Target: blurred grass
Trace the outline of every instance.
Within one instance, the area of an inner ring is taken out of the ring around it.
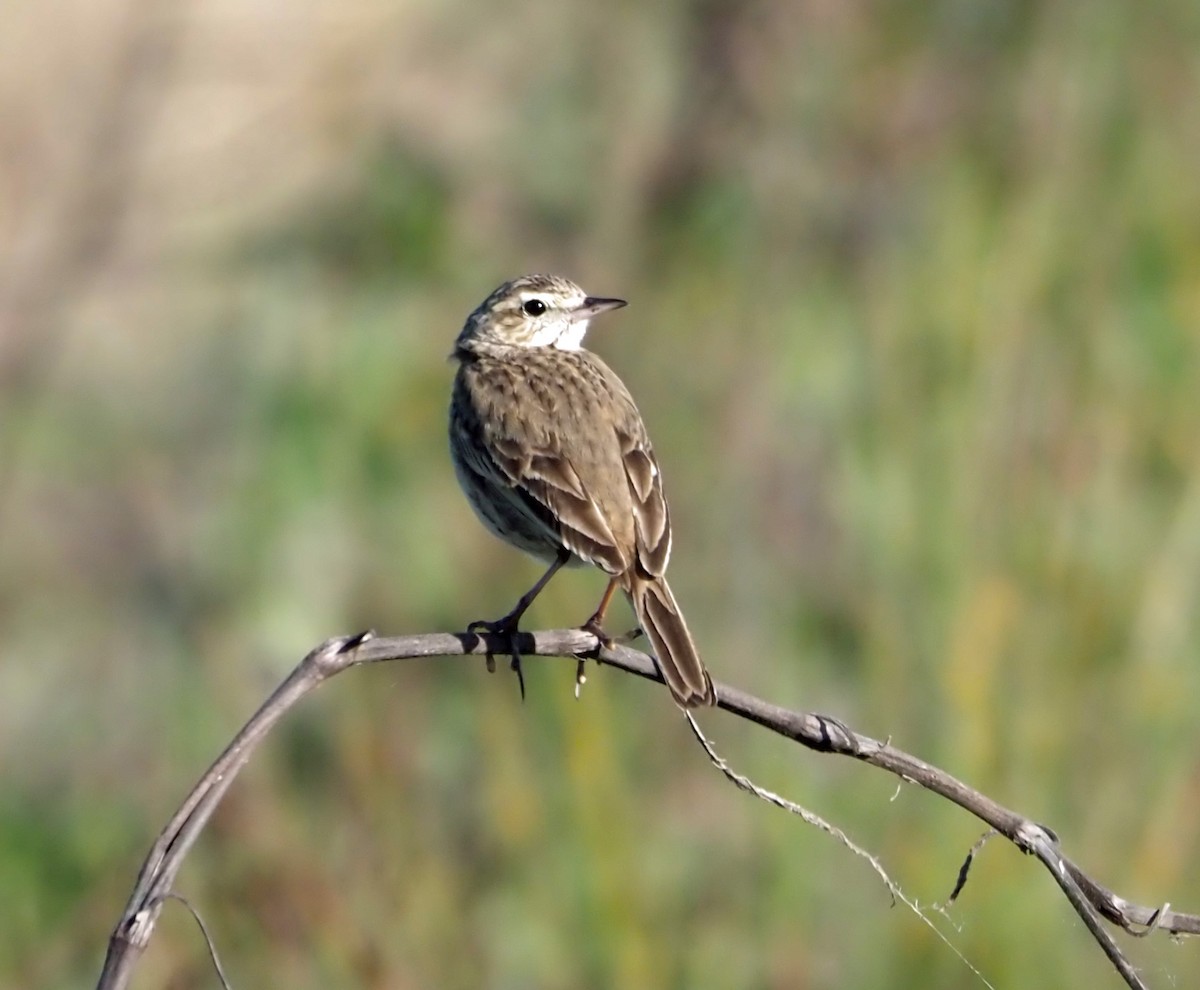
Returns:
[[[462,4],[247,8],[110,3],[88,7],[89,26],[30,47],[50,16],[34,7],[8,12],[0,84],[14,134],[0,163],[5,284],[0,341],[0,754],[0,983],[72,987],[92,978],[144,850],[188,785],[278,678],[315,642],[335,632],[445,630],[506,609],[536,571],[478,527],[456,489],[443,447],[449,347],[463,317],[500,279],[551,268],[632,303],[591,339],[637,394],[665,466],[677,531],[672,577],[715,675],[787,705],[832,712],[931,760],[1059,831],[1070,854],[1127,897],[1200,910],[1200,767],[1195,756],[1200,640],[1200,115],[1200,14],[1193,4],[676,4],[654,8],[512,3],[501,26]],[[238,982],[296,986],[976,986],[952,952],[890,903],[859,861],[717,781],[656,691],[598,672],[575,704],[569,664],[531,664],[525,705],[510,682],[460,662],[403,665],[349,676],[296,713],[230,796],[182,877]],[[714,717],[710,729],[736,766],[848,828],[924,904],[944,898],[978,828],[945,804]],[[952,915],[951,940],[997,987],[1108,980],[1102,961],[1037,867],[993,843]],[[143,966],[142,985],[211,985],[191,922],[170,909]],[[141,123],[112,131],[133,163],[115,193],[87,128],[70,127],[89,99]],[[1153,984],[1188,985],[1200,975],[1193,947],[1152,939],[1126,946]],[[587,614],[601,581],[575,573],[555,583],[533,611],[537,625],[563,625]],[[117,74],[123,31],[147,18],[170,59]]]

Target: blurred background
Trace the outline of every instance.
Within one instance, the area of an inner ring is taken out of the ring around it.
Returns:
[[[911,4],[778,0],[641,3],[316,0],[74,0],[4,7],[0,55],[0,985],[87,987],[150,842],[201,771],[274,685],[320,639],[370,626],[385,634],[448,630],[504,612],[540,569],[484,532],[458,492],[444,445],[451,345],[465,315],[504,278],[549,269],[631,305],[593,330],[591,343],[631,386],[659,448],[677,527],[671,578],[714,676],[787,706],[826,712],[924,757],[1058,831],[1070,856],[1129,899],[1200,910],[1200,8],[1193,1]],[[185,867],[178,886],[204,913],[236,986],[371,987],[979,987],[962,963],[831,839],[734,790],[708,765],[660,687],[599,670],[576,703],[570,662],[530,660],[528,700],[478,660],[395,664],[338,677],[291,715],[237,784]],[[715,713],[702,722],[736,767],[847,828],[922,905],[944,900],[981,825],[946,803],[849,761],[817,757]],[[1116,985],[1107,965],[1041,867],[993,841],[942,928],[996,987]],[[194,922],[169,905],[138,974],[140,987],[215,986]],[[1122,944],[1156,987],[1200,983],[1198,947],[1158,937]],[[598,573],[568,573],[533,608],[529,628],[570,626],[588,616],[604,583]]]

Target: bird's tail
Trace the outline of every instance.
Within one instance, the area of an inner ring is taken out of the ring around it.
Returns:
[[[659,670],[676,702],[684,708],[715,704],[714,687],[672,593],[665,579],[629,575],[625,590],[641,628],[651,643]]]

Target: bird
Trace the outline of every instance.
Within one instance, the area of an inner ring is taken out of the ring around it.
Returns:
[[[452,357],[457,362],[449,413],[449,445],[457,480],[476,515],[488,530],[511,545],[548,564],[548,569],[501,619],[473,621],[467,631],[509,635],[515,668],[520,669],[515,637],[521,617],[552,577],[564,566],[595,565],[610,579],[597,609],[581,627],[611,645],[601,623],[616,589],[623,591],[652,647],[658,671],[676,703],[684,708],[716,704],[715,689],[666,577],[672,542],[670,519],[659,467],[641,415],[626,386],[599,357],[581,346],[592,318],[627,305],[624,299],[592,296],[565,277],[531,273],[503,283],[469,314],[456,340]]]

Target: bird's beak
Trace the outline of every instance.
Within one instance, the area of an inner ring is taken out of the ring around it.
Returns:
[[[628,304],[625,300],[617,298],[594,297],[588,296],[583,301],[574,311],[573,316],[576,320],[587,319],[604,312],[621,308]]]

